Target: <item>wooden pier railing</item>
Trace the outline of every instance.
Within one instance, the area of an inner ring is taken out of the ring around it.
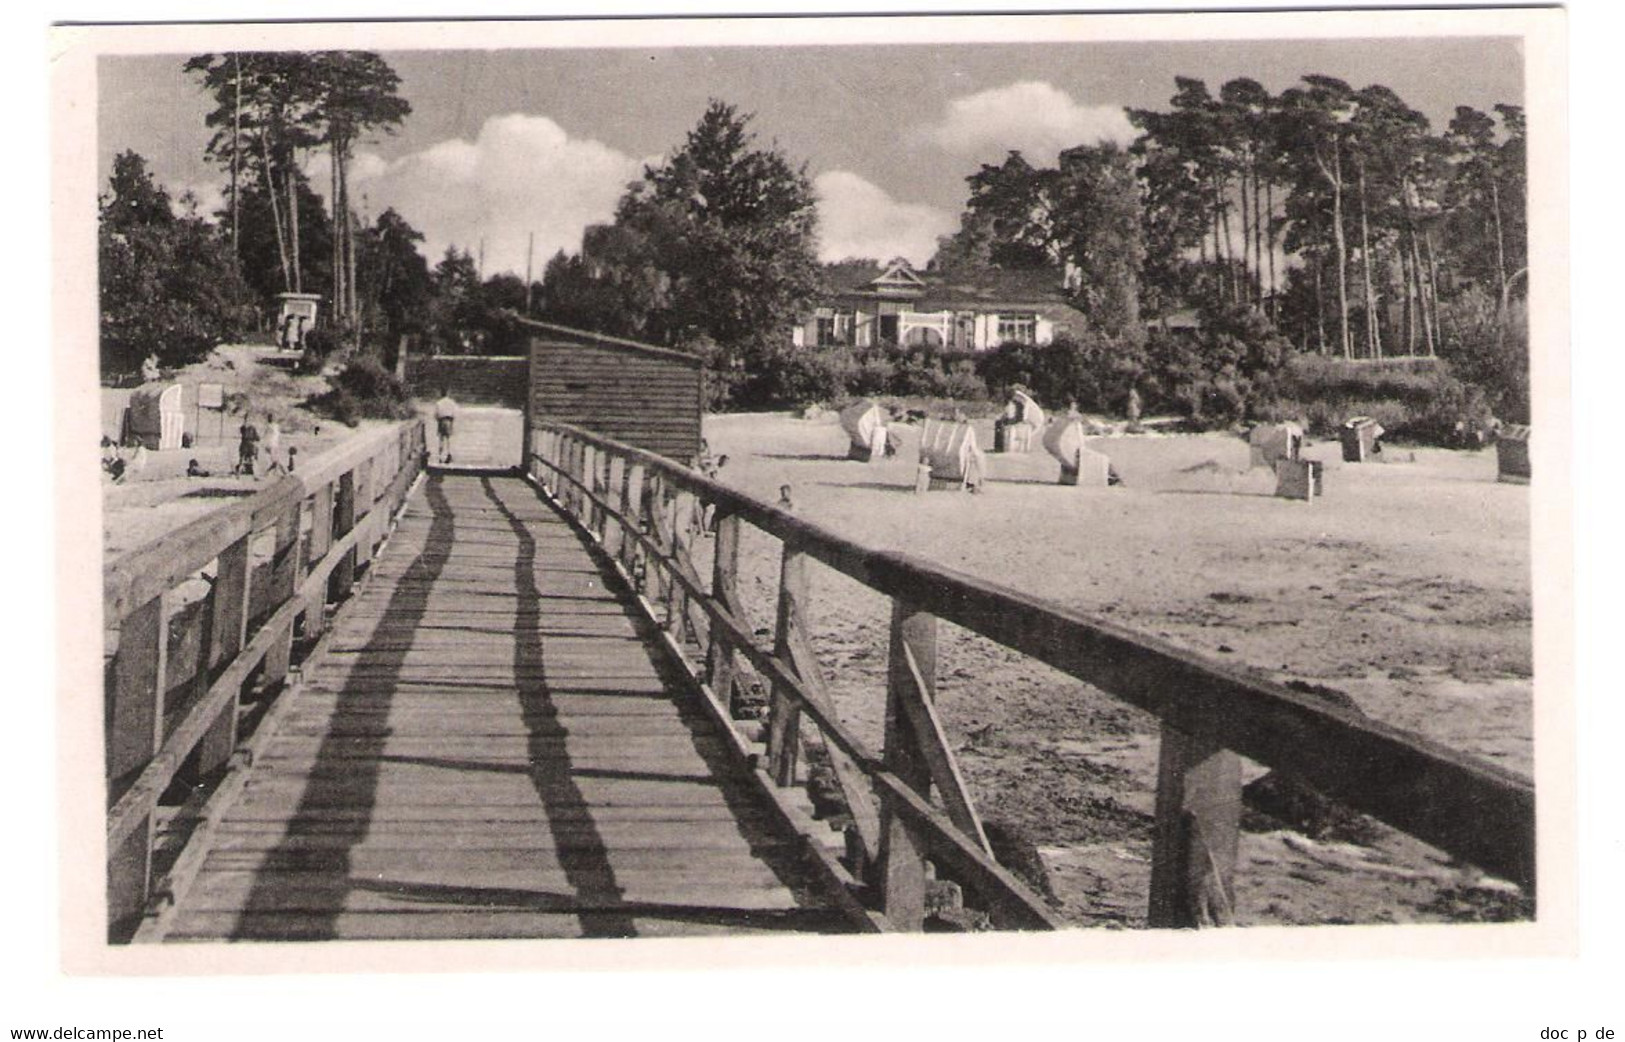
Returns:
[[[534,420],[530,444],[532,477],[587,529],[659,613],[674,646],[703,648],[703,661],[689,664],[726,718],[743,660],[772,687],[762,782],[780,787],[794,785],[803,728],[820,733],[852,816],[845,867],[850,885],[892,929],[920,929],[932,871],[956,882],[997,927],[1046,929],[1062,925],[1054,910],[994,860],[934,708],[936,620],[944,619],[1045,663],[1156,716],[1162,722],[1148,918],[1154,928],[1232,923],[1241,798],[1240,755],[1298,777],[1320,791],[1534,894],[1535,805],[1532,785],[1522,778],[1410,734],[1092,617],[903,554],[872,549],[714,481],[672,461],[567,424]],[[820,562],[892,600],[884,746],[870,750],[838,716],[815,657],[807,621],[809,560]],[[773,645],[757,643],[736,589],[739,535],[746,523],[778,539],[783,545]],[[715,527],[712,575],[702,579],[690,553],[701,517]]]
[[[423,466],[424,422],[414,419],[370,434],[235,504],[213,512],[108,564],[104,574],[104,630],[116,634],[116,651],[109,657],[104,697],[108,799],[107,858],[109,936],[127,939],[155,893],[154,860],[160,802],[178,780],[190,784],[215,779],[237,749],[246,693],[275,686],[289,673],[296,634],[311,636],[321,628],[324,606],[347,595],[359,568],[369,562]],[[203,584],[208,593],[187,603],[185,588]]]

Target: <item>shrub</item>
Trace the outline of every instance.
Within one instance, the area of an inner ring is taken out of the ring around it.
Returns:
[[[396,376],[371,357],[352,359],[334,378],[331,390],[310,400],[309,406],[318,412],[353,427],[362,418],[401,419],[410,417],[414,412],[410,397],[403,384]]]
[[[1488,406],[1504,419],[1514,422],[1530,422],[1529,360],[1526,303],[1512,300],[1503,315],[1493,296],[1476,286],[1441,306],[1442,341],[1438,351],[1460,378],[1482,389]]]
[[[1444,363],[1400,366],[1299,356],[1284,370],[1280,382],[1282,397],[1276,404],[1279,410],[1298,413],[1312,432],[1330,436],[1351,416],[1366,415],[1378,420],[1393,438],[1443,445],[1474,444],[1472,433],[1487,426],[1490,415],[1489,398],[1481,388],[1458,378],[1451,366]]]

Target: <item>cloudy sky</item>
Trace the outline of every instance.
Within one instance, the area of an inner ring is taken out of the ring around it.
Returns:
[[[928,259],[938,236],[956,228],[968,174],[1018,148],[1043,163],[1074,143],[1132,138],[1124,107],[1164,107],[1177,74],[1204,78],[1211,87],[1245,74],[1277,92],[1309,72],[1390,86],[1442,128],[1459,103],[1482,108],[1523,98],[1519,45],[1511,39],[1431,39],[1363,41],[1076,43],[382,52],[399,74],[413,112],[399,132],[363,144],[352,169],[352,194],[372,215],[392,205],[425,234],[431,262],[450,244],[476,251],[484,240],[487,273],[525,270],[527,236],[535,233],[537,273],[553,251],[578,249],[583,226],[608,218],[626,183],[680,143],[713,96],[753,113],[759,138],[804,163],[819,196],[822,256]],[[207,202],[220,199],[225,176],[202,160],[208,100],[180,70],[186,54],[102,57],[100,64],[97,156],[104,183],[115,153],[134,148],[174,193],[190,188]],[[314,156],[311,171],[316,187],[325,185],[326,165]]]

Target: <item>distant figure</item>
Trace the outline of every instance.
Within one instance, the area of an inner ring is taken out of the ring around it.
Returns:
[[[792,498],[792,486],[789,484],[784,484],[780,486],[780,497],[778,505],[781,509],[788,511],[793,510],[794,506]]]
[[[196,457],[188,460],[187,473],[187,477],[207,477],[211,476],[209,471],[201,467]]]
[[[148,451],[144,445],[138,445],[127,465],[118,476],[119,480],[137,475],[143,471],[148,460]]]
[[[458,412],[458,404],[449,396],[449,389],[443,387],[443,394],[435,405],[435,412],[439,454],[439,461],[444,464],[452,463],[451,447],[455,420]]]
[[[269,460],[268,468],[283,473],[287,472],[279,459],[280,449],[281,429],[279,424],[271,413],[267,413],[264,443]]]
[[[101,464],[105,472],[117,483],[124,476],[126,465],[118,446],[111,438],[103,436],[101,443],[102,452]]]
[[[719,467],[711,453],[708,441],[702,438],[700,444],[700,450],[697,462],[697,468],[703,476],[709,479],[716,479]]]
[[[244,420],[240,428],[239,454],[235,474],[246,474],[257,477],[256,470],[260,436],[259,431],[253,424],[251,415],[245,411]]]

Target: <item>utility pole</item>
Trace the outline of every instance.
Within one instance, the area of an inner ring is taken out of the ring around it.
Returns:
[[[484,281],[483,272],[485,257],[485,240],[483,236],[479,240],[477,268],[477,278],[482,285]]]
[[[530,317],[532,313],[532,268],[534,245],[534,232],[529,233],[527,252],[527,261],[525,281],[525,317]]]

